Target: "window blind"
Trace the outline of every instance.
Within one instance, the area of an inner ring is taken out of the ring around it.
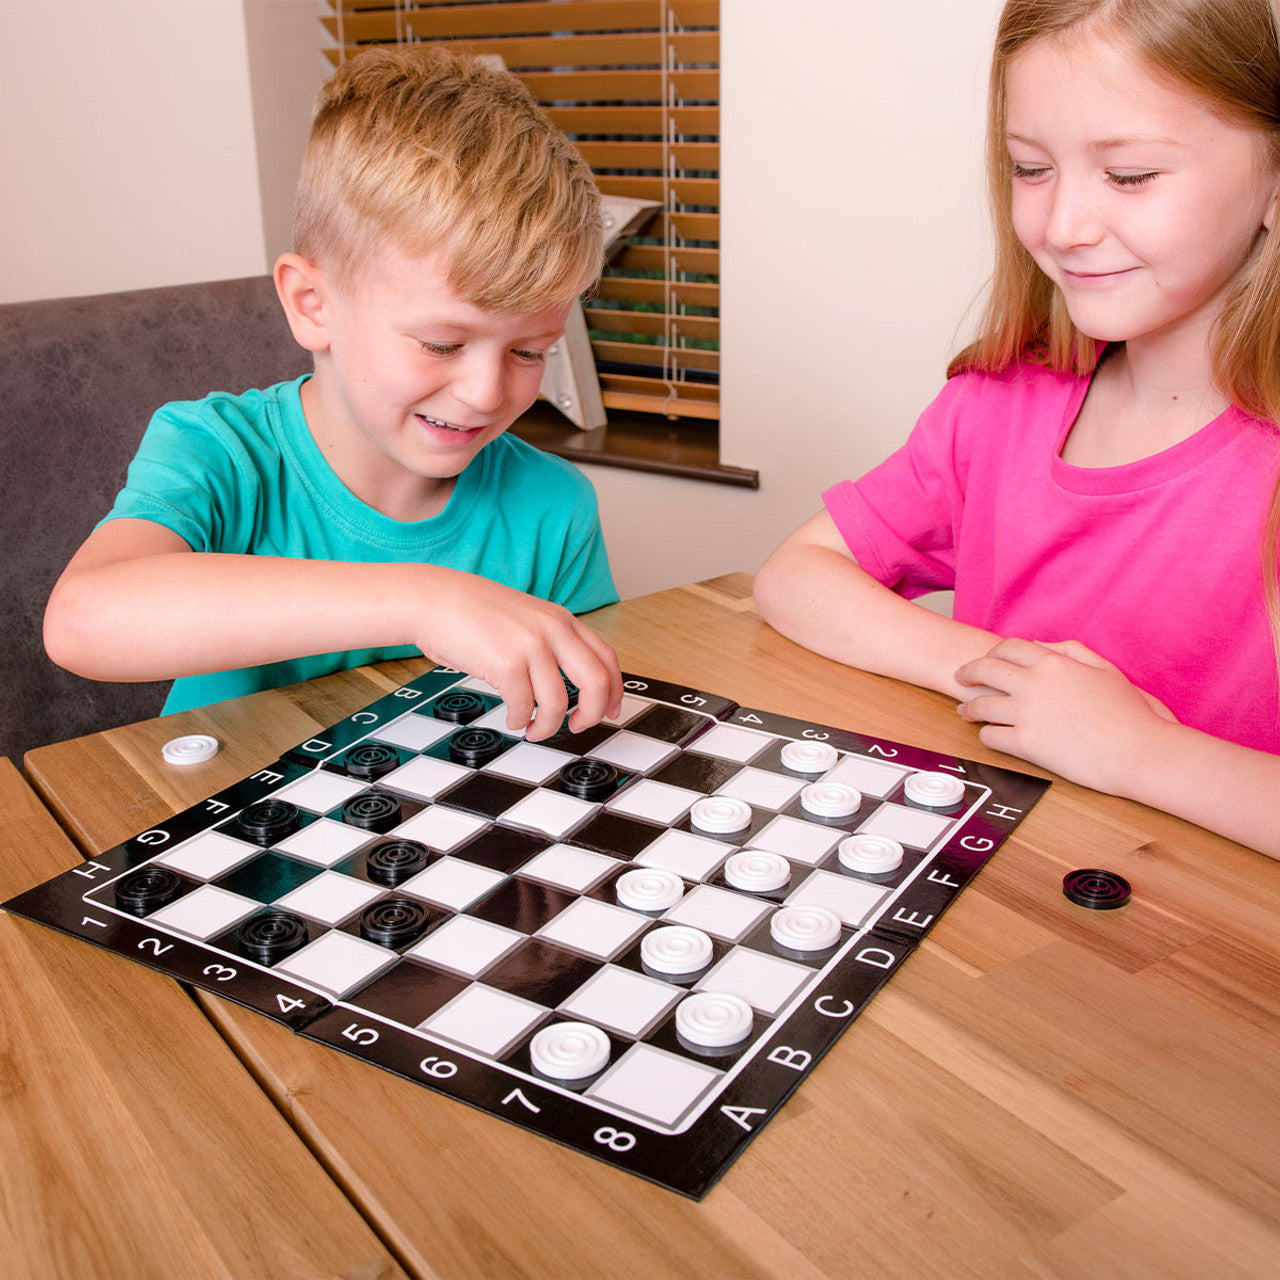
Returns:
[[[328,0],[331,10],[322,20],[336,43],[326,53],[335,65],[369,44],[446,41],[461,52],[499,55],[579,148],[605,194],[656,202],[660,210],[612,261],[585,311],[605,408],[690,419],[719,420],[719,0],[445,0],[435,3],[377,0]]]

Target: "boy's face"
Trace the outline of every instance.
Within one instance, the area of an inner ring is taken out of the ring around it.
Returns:
[[[322,285],[326,346],[316,352],[316,376],[303,386],[303,403],[311,429],[327,460],[347,486],[366,503],[398,519],[422,519],[443,509],[456,478],[484,446],[501,434],[537,398],[547,352],[563,332],[569,304],[530,313],[488,313],[459,298],[447,282],[448,259],[441,250],[415,257],[387,247],[357,276],[342,285]]]

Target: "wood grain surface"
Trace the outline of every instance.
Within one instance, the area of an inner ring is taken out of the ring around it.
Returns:
[[[0,1275],[16,1277],[173,1277],[342,1275],[367,1280],[402,1274],[393,1258],[180,985],[153,971],[4,913],[0,927]],[[0,897],[8,897],[76,864],[80,856],[7,760],[0,762]]]
[[[696,1204],[302,1038],[214,997],[198,997],[211,1020],[407,1271],[420,1276],[831,1276],[1226,1277],[1280,1274],[1280,864],[1162,814],[1056,780],[1048,795],[704,1201]],[[85,852],[101,851],[235,780],[425,668],[411,661],[370,668],[33,752],[25,763],[32,783]],[[591,617],[630,671],[702,688],[757,707],[1023,769],[984,747],[942,696],[844,668],[793,646],[759,621],[743,574],[614,605]],[[1120,911],[1088,912],[1062,897],[1062,875],[1081,866],[1103,866],[1131,880],[1134,899]],[[180,771],[161,762],[162,742],[183,732],[213,732],[224,744],[216,760]],[[23,942],[37,950],[78,946],[23,927]],[[238,1127],[239,1159],[253,1159],[258,1141]]]

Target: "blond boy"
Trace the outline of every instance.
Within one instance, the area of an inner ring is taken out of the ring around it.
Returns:
[[[581,689],[571,728],[586,728],[621,703],[621,680],[613,650],[573,616],[616,600],[592,489],[577,470],[503,433],[537,396],[546,352],[561,335],[570,305],[597,277],[603,259],[599,198],[589,169],[515,78],[470,60],[420,48],[363,53],[340,69],[321,92],[296,196],[295,251],[280,256],[273,277],[293,335],[314,356],[314,374],[276,387],[164,406],[153,419],[114,507],[73,558],[52,593],[45,619],[45,647],[59,665],[98,680],[175,679],[168,712],[368,662],[418,652],[491,682],[508,703],[510,727],[544,738],[558,728],[567,705],[560,669]]]

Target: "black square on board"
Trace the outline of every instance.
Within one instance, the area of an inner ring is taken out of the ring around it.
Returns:
[[[403,960],[357,992],[345,998],[348,1003],[363,1008],[406,1026],[415,1027],[444,1006],[471,983],[467,979],[407,960]]]
[[[469,910],[466,914],[531,935],[574,902],[579,895],[527,879],[515,878],[501,885]]]
[[[483,984],[553,1009],[567,999],[600,968],[600,963],[539,939],[530,939],[515,948],[484,973]]]

